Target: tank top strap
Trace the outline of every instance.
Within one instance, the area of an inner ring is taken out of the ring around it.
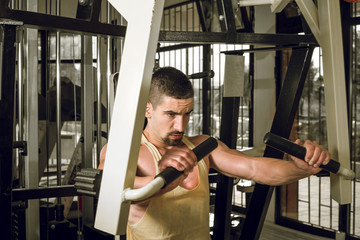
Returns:
[[[142,134],[142,138],[141,141],[149,150],[153,157],[154,162],[156,167],[156,174],[159,174],[158,163],[162,157],[159,151],[152,143],[147,140],[144,134]],[[189,149],[191,149],[195,148],[195,145],[185,136],[183,136],[182,141]],[[204,161],[200,161],[198,162],[202,162]],[[202,165],[203,163],[199,164]],[[204,166],[205,168],[207,167],[205,166]],[[205,162],[204,163],[205,165]]]
[[[153,158],[156,168],[156,172],[158,175],[159,171],[158,167],[158,161],[160,161],[161,157],[162,157],[159,151],[152,143],[148,141],[144,135],[143,133],[142,136],[141,142],[147,147],[151,154],[152,154]]]
[[[182,141],[188,148],[192,150],[195,146],[188,138],[189,137],[183,136]]]

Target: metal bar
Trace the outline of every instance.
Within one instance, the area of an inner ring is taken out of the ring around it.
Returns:
[[[231,217],[232,202],[233,184],[233,178],[223,176],[221,182],[217,183],[216,192],[215,205],[214,216],[213,239],[220,240],[226,240],[230,239]],[[223,97],[222,102],[222,110],[220,136],[220,140],[224,142],[229,148],[236,149],[239,109],[240,97]]]
[[[255,76],[254,69],[254,64],[255,60],[254,53],[250,53],[249,62],[249,70],[250,94],[249,113],[249,127],[248,125],[249,133],[249,147],[253,147],[254,145],[254,134],[252,130],[250,129],[254,129],[254,74]],[[250,49],[254,47],[252,46],[250,46]]]
[[[25,106],[25,128],[25,134],[24,136],[28,143],[27,155],[24,159],[25,173],[25,188],[31,188],[38,187],[39,183],[39,143],[38,139],[39,134],[38,111],[38,81],[34,81],[34,79],[38,79],[38,56],[38,31],[34,29],[25,29],[24,48],[24,65],[26,70],[25,83],[26,94],[24,108]],[[31,240],[40,239],[40,228],[39,205],[39,200],[32,200],[28,202],[26,213],[26,232],[27,236],[26,239]],[[37,8],[37,4],[32,1],[27,1],[27,8]]]
[[[13,201],[23,201],[33,199],[49,198],[56,197],[76,196],[79,195],[76,188],[72,185],[65,185],[61,186],[51,186],[44,188],[29,188],[17,189],[13,189],[12,194]]]
[[[249,33],[253,32],[253,29],[251,21],[249,19],[248,12],[246,8],[247,7],[240,7],[241,16],[242,22],[243,20],[244,28],[245,32],[249,32]]]
[[[81,67],[81,111],[82,114],[81,119],[81,133],[84,138],[84,142],[82,152],[82,168],[94,168],[92,153],[93,147],[93,141],[94,136],[93,125],[94,112],[93,81],[93,68],[92,61],[93,63],[92,52],[92,37],[81,35],[81,56],[82,60]],[[94,220],[94,210],[93,199],[89,197],[83,196],[83,209],[82,218],[84,224],[93,224]]]
[[[111,40],[111,36],[107,36],[107,49],[106,53],[107,59],[107,67],[106,71],[107,87],[107,132],[108,134],[110,129],[111,115],[110,105],[111,107],[112,103],[110,102],[114,100],[109,98],[112,96],[110,87],[112,86],[111,82],[111,76],[112,72],[111,65],[112,54],[111,56],[112,51]],[[111,8],[110,3],[107,3],[107,10],[106,14],[107,19],[107,23],[110,24],[111,20],[111,16],[110,9]]]
[[[23,115],[24,111],[24,105],[23,107],[24,102],[23,75],[23,40],[22,38],[23,32],[22,28],[18,28],[17,36],[18,56],[17,66],[18,68],[18,102],[18,131],[17,138],[18,142],[23,140],[23,135],[24,125],[23,121],[24,117]],[[18,159],[19,161],[18,166],[19,182],[21,187],[25,187],[24,176],[24,159],[19,150],[17,150],[18,152]]]
[[[216,1],[218,13],[219,22],[220,24],[221,30],[223,33],[227,32],[226,19],[224,15],[225,15],[225,13],[223,4],[223,0],[220,0]]]
[[[61,131],[62,127],[61,104],[62,99],[61,97],[62,93],[61,86],[62,86],[61,81],[61,74],[60,76],[61,68],[61,44],[60,33],[58,30],[56,33],[56,153],[57,175],[57,186],[61,186],[61,180],[62,172],[61,167],[62,163],[61,142]],[[63,220],[63,212],[61,206],[62,202],[59,196],[56,203],[56,220],[60,221]],[[60,0],[56,0],[56,14],[60,17]]]
[[[339,208],[339,231],[344,232],[344,233],[349,234],[350,232],[350,204],[345,204],[341,205],[340,203]]]
[[[110,35],[120,37],[124,37],[125,35],[126,27],[124,26],[100,23],[95,21],[94,22],[78,19],[51,15],[33,12],[17,10],[10,10],[6,11],[0,11],[0,19],[7,19],[19,21],[23,22],[24,26],[29,27],[45,30],[64,31],[78,33],[96,34],[105,35]]]
[[[311,61],[313,47],[309,47],[307,48],[295,48],[293,49],[287,72],[279,98],[277,105],[276,110],[271,129],[271,132],[279,135],[280,136],[288,138],[290,133],[293,122],[305,81]],[[256,184],[248,210],[241,235],[240,240],[259,239],[266,214],[274,187],[260,184]],[[264,153],[264,157],[282,158],[284,154],[267,146]]]
[[[15,10],[8,10],[10,11],[0,12],[0,18],[22,21],[24,25],[40,29],[59,30],[71,32],[118,36],[119,37],[125,37],[126,26],[98,23],[99,22],[90,22],[85,20],[69,18],[25,11]],[[193,42],[202,43],[230,43],[247,44],[254,43],[275,45],[294,44],[304,43],[305,44],[311,43],[316,44],[315,38],[311,35],[279,34],[270,34],[238,33],[230,39],[227,33],[214,33],[192,32],[176,32],[160,31],[159,41]]]
[[[203,45],[201,44],[178,44],[174,45],[166,46],[158,48],[157,52],[166,52],[175,50],[179,50],[189,48],[198,47]]]
[[[166,2],[164,6],[164,10],[166,10],[176,7],[184,5],[186,5],[193,2],[193,0],[183,1],[185,0],[170,0],[166,1]]]
[[[101,37],[97,35],[97,69],[96,67],[97,75],[97,87],[96,85],[97,93],[96,97],[97,101],[97,112],[96,117],[97,115],[97,122],[96,120],[97,125],[96,129],[97,129],[96,145],[96,149],[97,153],[96,156],[97,162],[97,166],[100,162],[99,159],[101,148],[101,143],[102,121],[102,105],[101,101],[102,83],[101,66],[102,62],[101,55],[102,51],[101,50]]]
[[[352,107],[351,109],[352,95],[351,91],[352,87],[351,66],[351,38],[351,29],[350,24],[351,8],[350,4],[346,4],[343,0],[340,4],[341,9],[340,14],[342,26],[343,49],[344,59],[344,67],[346,90],[348,115],[349,136],[351,140],[352,132]],[[346,204],[342,205],[339,205],[339,231],[350,235],[351,217],[351,208],[350,204]],[[351,155],[353,145],[349,144],[350,149],[350,153],[351,159],[353,159]],[[352,189],[353,192],[355,196],[355,191],[356,190]],[[352,203],[355,204],[354,198]],[[354,186],[356,181],[355,180],[353,184]],[[353,218],[354,223],[356,218]],[[356,167],[356,164],[352,165]],[[354,171],[357,169],[353,169]],[[351,167],[351,161],[350,164]]]
[[[39,65],[40,63],[41,75],[40,79],[41,85],[41,90],[40,94],[44,97],[46,97],[46,89],[47,69],[46,71],[47,64],[47,60],[46,62],[47,56],[47,36],[47,31],[40,31],[40,38],[41,44],[40,42],[41,50],[41,59]]]
[[[0,230],[2,238],[7,239],[11,239],[12,235],[12,214],[12,207],[11,209],[12,196],[11,192],[12,186],[13,151],[14,127],[14,101],[15,79],[15,59],[16,51],[15,47],[16,37],[16,26],[12,25],[2,25],[4,36],[3,46],[4,48],[3,54],[5,56],[2,63],[2,97],[0,101],[0,160]]]
[[[113,120],[109,137],[106,156],[107,158],[104,168],[95,221],[95,228],[110,233],[120,235],[125,233],[127,223],[130,204],[122,202],[122,190],[127,188],[133,186],[140,143],[140,139],[144,124],[144,115],[151,77],[153,69],[164,2],[163,0],[142,0],[140,1],[112,0],[111,3],[128,22],[128,26],[125,43],[119,75],[119,79],[113,111]],[[130,104],[122,104],[124,99]],[[124,110],[128,115],[124,118],[123,114]],[[115,187],[118,191],[112,191]],[[115,204],[109,204],[109,198],[111,202]]]
[[[207,31],[207,29],[204,13],[202,5],[200,1],[201,0],[195,0],[196,5],[198,13],[200,23],[202,31],[205,32]]]
[[[99,18],[101,9],[101,0],[93,0],[92,4],[91,19],[90,19],[92,23],[97,22],[99,22]]]
[[[223,1],[223,5],[225,13],[227,29],[227,32],[231,35],[236,35],[236,29],[235,18],[233,9],[232,2],[231,0],[221,0]]]
[[[196,32],[174,31],[160,31],[159,38],[159,42],[168,42],[191,43],[207,43],[211,44],[222,43],[247,44],[254,44],[283,45],[317,44],[317,43],[313,35],[307,34],[309,35],[282,34],[251,33],[239,33],[229,38],[229,34],[220,32]]]
[[[290,49],[294,47],[298,47],[298,45],[290,45],[286,46],[271,47],[257,48],[243,49],[239,50],[223,51],[220,53],[224,53],[229,55],[233,54],[234,55],[242,55],[247,52],[252,53],[264,51],[276,51]]]
[[[204,134],[211,135],[211,78],[208,76],[202,79],[202,116],[203,114],[202,121],[202,133]],[[203,46],[203,71],[208,73],[211,69],[211,46],[207,44]]]
[[[276,224],[303,232],[307,233],[311,233],[314,235],[325,237],[331,239],[335,239],[336,232],[330,229],[317,227],[314,225],[307,224],[303,224],[303,223],[293,219],[284,217],[280,217],[276,220]]]
[[[57,169],[57,185],[61,185],[61,126],[62,128],[61,119],[61,86],[60,65],[60,32],[57,32],[56,35],[56,144],[57,142],[56,147]]]
[[[350,168],[350,151],[349,143],[350,139],[349,134],[347,104],[348,106],[345,77],[344,59],[341,29],[341,19],[339,2],[335,2],[328,0],[319,2],[318,6],[319,12],[319,23],[322,29],[320,43],[322,51],[323,61],[324,84],[326,107],[327,132],[328,140],[328,149],[334,159],[338,161],[343,167]],[[340,204],[350,204],[352,200],[351,197],[351,181],[335,175],[330,175],[332,194],[332,198]]]

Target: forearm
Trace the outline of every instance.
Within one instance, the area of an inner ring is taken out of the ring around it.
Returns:
[[[218,149],[212,152],[209,157],[210,161],[210,167],[215,169],[223,174],[227,176],[252,180],[258,183],[269,185],[282,185],[296,181],[302,178],[307,177],[320,171],[318,167],[313,167],[308,163],[302,160],[296,158],[291,161],[287,161],[273,158],[255,157],[248,156],[238,151],[229,148],[219,141],[219,145]]]
[[[312,174],[308,171],[306,171],[297,167],[293,161],[288,161],[270,158],[261,158],[254,161],[254,166],[253,173],[250,178],[254,181],[258,183],[275,186],[287,184],[309,176]],[[261,162],[261,164],[258,163]]]
[[[134,185],[134,189],[142,188],[154,180],[155,176],[150,176],[142,177],[136,176],[135,178]],[[178,186],[179,182],[179,180],[178,179],[173,182],[169,184],[164,188],[161,189],[155,193],[152,197],[161,195],[172,190],[173,189]],[[182,178],[181,176],[178,178]]]

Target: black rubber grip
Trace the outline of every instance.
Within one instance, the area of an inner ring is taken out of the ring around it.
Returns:
[[[287,139],[279,136],[275,134],[268,132],[264,137],[264,143],[269,146],[278,150],[289,154],[303,160],[305,159],[306,152],[306,148],[303,147],[295,143],[294,143]],[[330,172],[334,173],[338,173],[340,167],[340,163],[336,161],[331,159],[329,163],[327,165],[323,165],[319,166],[321,168]]]
[[[190,79],[194,79],[207,78],[207,77],[212,78],[214,77],[214,71],[212,70],[209,71],[196,73],[195,73],[188,76]]]
[[[216,139],[212,137],[210,137],[204,141],[197,146],[192,150],[196,156],[197,157],[197,161],[199,161],[212,151],[218,146],[218,143]],[[159,176],[163,178],[166,184],[162,187],[164,188],[165,187],[176,179],[181,175],[183,174],[183,171],[179,171],[176,169],[172,167],[167,167],[167,168],[157,175],[155,176],[157,177]]]

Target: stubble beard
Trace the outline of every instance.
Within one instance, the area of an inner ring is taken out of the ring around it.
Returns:
[[[181,144],[182,138],[182,137],[178,139],[170,139],[170,137],[169,136],[173,134],[180,134],[184,135],[183,134],[182,132],[171,132],[169,133],[168,133],[166,137],[162,138],[163,141],[166,145],[171,146],[177,146],[180,142]]]

